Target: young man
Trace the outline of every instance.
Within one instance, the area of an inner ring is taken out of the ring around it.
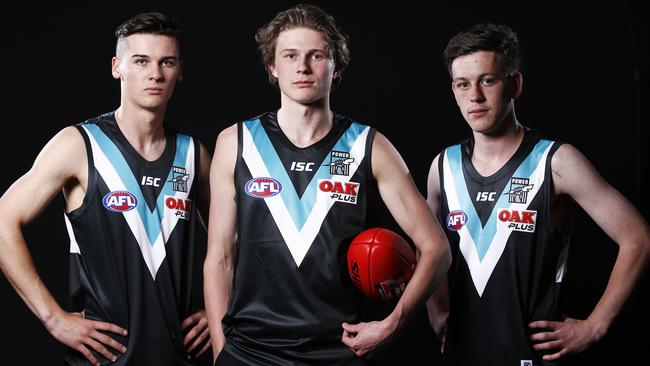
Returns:
[[[209,198],[208,182],[210,159],[208,152],[197,140],[174,131],[163,123],[167,104],[181,75],[180,28],[173,19],[159,13],[144,13],[131,18],[118,27],[116,54],[112,61],[112,75],[121,83],[121,101],[117,110],[64,129],[51,139],[40,153],[31,169],[10,187],[0,200],[0,266],[20,296],[55,338],[72,349],[65,363],[71,365],[103,364],[126,365],[189,365],[209,347],[209,333],[202,303],[200,264],[203,259],[195,235],[199,211],[207,213]],[[65,221],[70,237],[71,292],[76,312],[67,312],[60,307],[39,278],[30,257],[21,228],[33,219],[62,190],[66,205]]]
[[[361,365],[365,361],[359,356],[368,356],[395,336],[430,295],[435,283],[442,279],[449,263],[447,243],[441,229],[415,186],[401,157],[386,138],[371,128],[330,111],[330,92],[333,81],[339,79],[349,60],[346,37],[338,30],[332,17],[315,6],[299,5],[280,13],[257,33],[256,38],[271,81],[280,87],[281,106],[277,113],[267,113],[227,128],[218,135],[210,174],[212,194],[211,213],[221,217],[209,223],[208,252],[204,269],[206,306],[217,365]],[[415,272],[393,312],[382,321],[359,323],[358,308],[354,301],[356,293],[346,269],[345,256],[350,240],[365,228],[369,196],[375,181],[382,198],[402,228],[414,242],[420,254]]]
[[[630,202],[604,180],[584,156],[573,146],[543,139],[519,122],[515,114],[514,101],[522,92],[523,78],[520,72],[520,50],[517,36],[507,25],[479,24],[452,37],[443,53],[452,81],[452,90],[461,112],[472,131],[472,138],[446,149],[433,160],[428,179],[428,203],[436,215],[446,223],[446,233],[452,249],[453,262],[449,274],[449,300],[443,292],[427,302],[433,327],[444,337],[444,313],[446,302],[450,300],[444,354],[450,365],[550,365],[571,353],[582,351],[603,337],[633,289],[647,263],[650,250],[650,233],[647,224]],[[607,289],[589,317],[584,320],[563,318],[558,307],[558,297],[566,262],[574,201],[621,247]]]

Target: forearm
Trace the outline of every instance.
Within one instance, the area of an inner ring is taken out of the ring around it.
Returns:
[[[211,334],[211,339],[213,351],[215,357],[221,350],[225,344],[225,338],[222,327],[222,320],[227,310],[228,303],[231,293],[233,276],[234,270],[231,262],[224,259],[219,260],[207,260],[204,269],[204,288],[206,313]]]
[[[410,319],[426,302],[432,295],[435,289],[446,279],[445,275],[449,264],[448,253],[447,248],[441,247],[436,247],[425,252],[420,252],[419,258],[413,275],[408,284],[405,291],[393,311],[386,319],[393,329],[399,331],[407,324]]]
[[[593,323],[601,336],[605,334],[614,320],[620,312],[626,301],[634,289],[637,282],[648,264],[650,257],[650,252],[646,238],[637,243],[633,243],[620,246],[618,255],[610,276],[607,286],[601,298],[589,316],[587,320]]]
[[[38,274],[33,263],[22,234],[20,230],[3,225],[0,229],[0,267],[10,283],[29,308],[48,329],[52,327],[51,323],[55,322],[55,316],[63,311],[52,295],[47,289]]]

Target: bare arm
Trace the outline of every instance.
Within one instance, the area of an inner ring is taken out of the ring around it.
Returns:
[[[111,360],[116,358],[104,345],[108,345],[116,350],[124,352],[125,348],[111,338],[99,332],[99,330],[112,332],[125,335],[127,331],[110,323],[97,322],[83,319],[80,314],[71,314],[64,311],[49,292],[38,275],[27,247],[23,233],[22,227],[33,220],[63,188],[81,184],[84,192],[86,187],[87,163],[85,146],[82,137],[74,127],[68,127],[59,133],[45,146],[36,159],[31,169],[11,186],[0,199],[0,245],[0,267],[9,281],[26,304],[57,340],[79,351],[94,364],[99,364],[87,347],[88,345]],[[72,198],[66,197],[68,207]],[[69,159],[74,156],[80,159]]]
[[[235,259],[236,221],[236,210],[234,178],[234,171],[237,153],[237,126],[233,125],[221,132],[217,140],[214,157],[210,171],[211,191],[210,214],[211,218],[208,231],[208,250],[204,267],[204,286],[205,302],[211,335],[214,358],[218,356],[226,341],[223,332],[221,322],[226,312],[233,284]]]
[[[440,340],[443,348],[446,336],[446,324],[449,313],[449,305],[448,284],[445,278],[436,288],[433,294],[427,301],[426,306],[430,324]],[[441,196],[439,173],[438,165],[440,154],[434,158],[431,165],[427,181],[427,203],[433,215],[437,218],[440,210]]]
[[[192,314],[182,321],[181,327],[186,333],[184,339],[184,345],[190,353],[196,350],[195,357],[198,357],[207,351],[211,345],[209,329],[207,316],[205,310],[202,309]],[[211,157],[209,153],[203,144],[199,143],[199,151],[200,155],[199,159],[198,176],[198,186],[197,207],[201,222],[206,229],[209,215],[210,197],[209,175],[210,171]]]
[[[400,332],[409,320],[431,295],[436,285],[443,281],[450,261],[450,256],[447,240],[438,223],[412,180],[406,165],[397,151],[383,135],[376,133],[373,144],[372,167],[382,198],[392,215],[403,230],[413,241],[419,254],[419,259],[413,275],[400,299],[391,313],[381,322],[363,323],[352,326],[344,324],[344,342],[358,355],[363,355],[372,351]]]
[[[203,144],[200,144],[200,154],[198,174],[199,183],[198,187],[199,189],[197,198],[199,202],[197,207],[200,215],[202,224],[207,228],[207,226],[209,219],[210,197],[210,176],[211,156]]]
[[[539,350],[558,349],[557,353],[545,356],[546,360],[558,359],[568,353],[579,352],[603,337],[620,311],[647,265],[650,255],[650,229],[640,214],[624,196],[605,181],[585,157],[571,145],[562,145],[552,159],[553,176],[556,194],[569,194],[619,247],[619,252],[604,293],[588,318],[583,321],[568,319],[563,322],[538,321],[531,324],[532,328],[542,328],[551,330],[533,335],[532,339],[538,343],[534,347]]]

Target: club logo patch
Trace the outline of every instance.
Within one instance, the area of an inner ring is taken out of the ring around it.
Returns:
[[[134,195],[127,191],[113,191],[105,195],[102,201],[105,208],[111,211],[116,212],[124,212],[129,211],[137,207],[138,201]]]
[[[454,210],[447,215],[446,222],[447,229],[451,231],[457,231],[461,229],[467,222],[467,216],[465,212],[461,210]]]
[[[511,230],[523,232],[533,233],[535,230],[536,216],[537,212],[528,210],[513,210],[503,208],[505,209],[499,209],[497,215],[497,230]]]
[[[277,180],[273,178],[267,177],[259,177],[251,179],[247,182],[244,188],[245,192],[250,196],[256,198],[267,198],[272,197],[280,193],[282,189],[282,184]]]
[[[326,179],[319,179],[318,184],[318,198],[322,198],[356,205],[357,201],[360,184],[355,182],[344,182]]]
[[[330,166],[330,174],[337,175],[341,175],[348,176],[349,172],[350,164],[355,160],[349,156],[351,156],[349,152],[331,151],[330,154],[330,162],[323,166]]]
[[[519,203],[523,204],[527,203],[527,195],[533,188],[535,184],[529,184],[529,178],[520,178],[512,177],[510,184],[510,190],[504,194],[508,194],[508,203]]]
[[[185,168],[173,166],[172,169],[172,186],[174,191],[188,193],[188,181],[190,176],[186,172]]]

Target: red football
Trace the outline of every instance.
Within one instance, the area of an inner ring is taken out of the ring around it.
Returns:
[[[416,256],[406,240],[398,234],[388,229],[382,228],[371,228],[362,232],[353,239],[349,247],[347,255],[348,271],[355,286],[366,296],[378,302],[392,303],[398,301],[413,273],[416,262]]]

